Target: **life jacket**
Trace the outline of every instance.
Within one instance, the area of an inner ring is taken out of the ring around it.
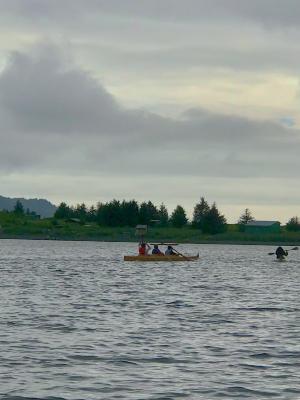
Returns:
[[[139,246],[139,255],[145,255],[146,253],[146,248],[141,246]]]

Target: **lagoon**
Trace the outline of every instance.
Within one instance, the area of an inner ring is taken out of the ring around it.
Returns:
[[[298,399],[300,395],[300,256],[298,251],[291,252],[286,263],[278,263],[267,253],[274,249],[268,246],[206,245],[180,245],[178,251],[194,254],[200,251],[200,260],[193,262],[171,263],[123,263],[123,255],[136,253],[135,243],[124,243],[0,240],[1,299],[0,316],[1,325],[0,338],[0,395],[6,399],[140,399],[158,400],[179,399]]]

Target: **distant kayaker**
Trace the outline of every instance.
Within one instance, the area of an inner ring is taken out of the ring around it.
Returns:
[[[174,252],[172,246],[170,245],[169,244],[165,252],[165,255],[178,255],[178,254]]]
[[[157,244],[155,244],[153,250],[152,249],[152,254],[157,255],[164,255],[160,249],[159,248]]]
[[[148,255],[151,248],[147,243],[143,242],[142,241],[139,245],[139,255]]]
[[[279,259],[281,259],[288,255],[288,252],[284,250],[280,245],[276,250],[275,255],[276,253],[276,258]]]

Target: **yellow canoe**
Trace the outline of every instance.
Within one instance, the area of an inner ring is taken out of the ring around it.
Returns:
[[[130,261],[151,262],[170,262],[177,261],[175,262],[182,261],[193,261],[199,259],[199,254],[198,254],[194,256],[182,256],[168,255],[170,256],[162,255],[151,255],[143,256],[139,255],[133,256],[124,256],[124,261]]]

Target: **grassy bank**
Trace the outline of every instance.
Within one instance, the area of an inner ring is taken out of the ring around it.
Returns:
[[[107,241],[131,241],[136,242],[135,229],[131,227],[108,227],[100,226],[94,223],[81,224],[52,219],[46,219],[38,220],[25,216],[18,217],[10,213],[6,213],[0,212],[0,238],[36,239],[59,240],[84,240]],[[275,234],[247,234],[238,231],[237,225],[229,225],[227,232],[215,235],[204,235],[198,230],[188,227],[181,228],[163,227],[150,227],[147,237],[147,241],[168,241],[182,243],[211,243],[262,244],[271,244],[282,243],[295,245],[300,243],[300,232],[288,232],[283,227],[281,233]]]

